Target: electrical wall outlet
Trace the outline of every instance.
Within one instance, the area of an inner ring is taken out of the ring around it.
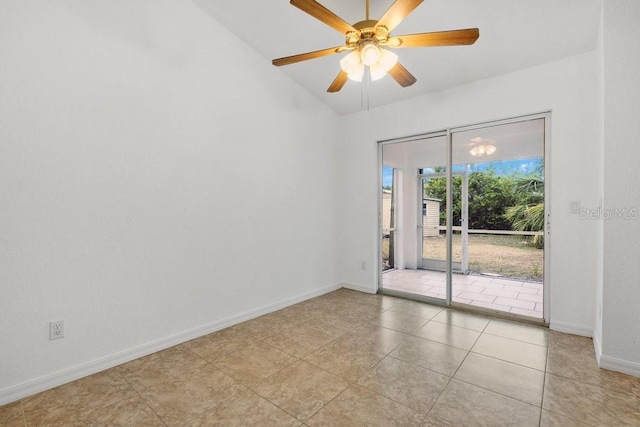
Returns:
[[[365,261],[362,261],[360,265],[360,269],[363,271],[366,271],[367,267],[367,265]]]
[[[50,340],[54,340],[59,339],[64,337],[64,321],[60,320],[61,321],[54,321],[49,323],[49,332]]]

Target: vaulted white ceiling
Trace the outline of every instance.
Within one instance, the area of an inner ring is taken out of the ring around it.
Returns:
[[[467,46],[396,49],[401,62],[418,80],[412,87],[402,88],[388,76],[381,80],[367,84],[361,84],[349,81],[340,92],[331,94],[325,91],[340,70],[338,61],[346,54],[338,54],[279,68],[341,115],[364,109],[367,103],[371,108],[549,62],[595,49],[601,0],[426,0],[391,33],[396,35],[476,27],[480,29],[480,37],[474,45]],[[345,36],[289,4],[289,0],[192,0],[201,8],[236,34],[265,57],[265,61],[280,57],[343,45]],[[350,24],[365,19],[365,0],[320,0],[318,1]],[[371,0],[371,19],[379,19],[394,0]]]

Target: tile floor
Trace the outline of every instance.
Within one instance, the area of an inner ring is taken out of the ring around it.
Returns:
[[[640,379],[597,368],[591,339],[552,332],[544,328],[493,319],[385,296],[365,294],[342,289],[53,389],[0,408],[0,426],[216,426],[302,426],[380,426],[513,425],[521,426],[640,425]]]
[[[543,284],[538,282],[529,282],[500,277],[454,274],[453,279],[452,293],[453,301],[537,318],[543,318]],[[383,273],[383,288],[438,298],[445,299],[446,276],[444,272],[425,270],[388,270]]]

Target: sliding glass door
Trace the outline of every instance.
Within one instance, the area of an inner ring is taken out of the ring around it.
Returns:
[[[549,123],[547,114],[526,117],[447,130],[439,133],[383,143],[381,147],[381,164],[394,170],[394,265],[381,275],[380,288],[383,292],[399,294],[416,299],[480,310],[544,320],[546,283],[545,252],[550,241],[546,229],[548,221],[548,179],[545,166],[545,152]]]

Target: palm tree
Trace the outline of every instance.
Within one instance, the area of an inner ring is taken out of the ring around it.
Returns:
[[[522,195],[519,203],[506,209],[504,216],[512,225],[512,229],[518,231],[543,231],[544,227],[544,182],[542,170],[538,170],[531,174],[518,177],[515,180],[516,193]],[[538,248],[544,247],[544,235],[536,235],[533,239],[533,244]]]

